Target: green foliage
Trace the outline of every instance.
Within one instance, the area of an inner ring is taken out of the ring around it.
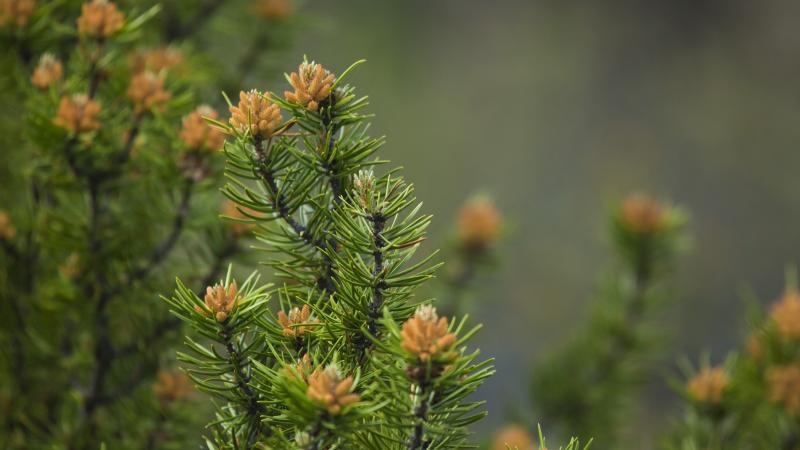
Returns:
[[[774,306],[768,318],[757,312],[751,320],[754,325],[744,351],[733,351],[719,370],[725,374],[720,399],[699,398],[692,394],[692,383],[697,383],[700,376],[687,369],[683,370],[689,383],[673,382],[675,389],[685,400],[685,411],[662,442],[662,448],[670,450],[711,449],[795,449],[800,438],[800,420],[798,407],[800,379],[800,344],[794,327],[797,322],[800,305],[794,282],[790,278],[786,291]]]
[[[195,95],[206,85],[237,84],[228,74],[203,69],[199,62],[216,58],[209,31],[236,17],[241,26],[257,24],[246,12],[249,2],[219,2],[171,1],[162,7],[154,1],[120,3],[119,10],[126,16],[121,28],[103,39],[79,33],[76,25],[83,1],[39,1],[26,24],[0,24],[0,144],[2,148],[0,202],[5,223],[0,238],[0,346],[3,350],[0,362],[0,441],[9,448],[98,448],[103,441],[119,448],[185,448],[202,441],[191,429],[209,418],[211,409],[196,401],[184,385],[161,380],[156,374],[174,374],[174,352],[168,350],[182,324],[156,298],[173,280],[168,274],[180,270],[189,285],[199,289],[219,277],[228,260],[242,249],[241,234],[219,222],[221,158],[210,149],[190,148],[180,135],[183,118],[200,103]],[[139,108],[128,92],[137,72],[135,58],[166,46],[180,56],[178,66],[154,68],[171,97],[155,107]],[[96,129],[75,131],[55,122],[62,100],[81,93],[100,105]],[[63,64],[63,73],[46,86],[35,88],[30,79],[45,52]],[[214,43],[230,47],[237,34],[213,31]],[[186,25],[175,34],[174,19]],[[153,392],[154,387],[168,390],[159,396]],[[256,48],[258,55],[268,48],[263,43]],[[252,76],[251,69],[236,75]]]
[[[467,352],[466,342],[478,329],[465,330],[465,319],[451,323],[415,297],[415,291],[434,274],[433,254],[418,256],[430,219],[413,196],[413,187],[393,169],[376,176],[376,152],[384,140],[367,135],[369,116],[362,113],[368,102],[344,81],[356,63],[339,76],[316,108],[253,91],[237,106],[249,123],[214,123],[231,136],[226,145],[228,185],[222,190],[257,227],[256,236],[281,282],[277,287],[259,286],[257,276],[244,283],[232,315],[215,317],[202,309],[214,304],[211,297],[201,298],[181,284],[169,302],[176,314],[189,323],[205,338],[204,344],[187,337],[188,352],[179,356],[201,388],[218,399],[218,418],[208,439],[209,448],[250,448],[260,444],[272,448],[365,448],[384,449],[463,448],[469,440],[468,426],[486,414],[477,410],[482,403],[466,399],[493,371],[489,361],[478,362],[478,351]],[[290,118],[273,127],[253,129],[252,123],[270,114],[275,104]],[[300,74],[318,72],[328,75],[321,66],[305,61]],[[277,315],[261,306],[269,297],[279,302]],[[286,79],[297,88],[296,73]]]
[[[558,449],[561,450],[587,450],[591,447],[592,443],[591,439],[582,447],[579,439],[573,437],[569,441],[566,446],[559,446]],[[539,449],[546,449],[546,441],[543,434],[541,426],[538,427]]]
[[[684,215],[679,210],[662,206],[649,199],[632,195],[612,218],[612,235],[620,265],[608,280],[586,328],[569,346],[545,359],[536,369],[532,378],[532,399],[544,422],[566,434],[573,433],[585,439],[592,438],[603,448],[615,448],[617,435],[623,423],[624,411],[630,402],[633,390],[650,372],[654,342],[649,316],[653,306],[661,301],[664,294],[661,282],[672,269],[674,258],[683,243]]]

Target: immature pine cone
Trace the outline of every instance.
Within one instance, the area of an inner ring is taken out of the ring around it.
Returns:
[[[507,425],[498,432],[493,439],[492,450],[506,450],[510,449],[521,450],[534,450],[535,448],[533,439],[530,433],[525,427],[515,424]]]
[[[122,12],[118,11],[114,3],[107,0],[93,0],[82,5],[82,13],[77,22],[79,33],[87,35],[96,38],[105,38],[110,36],[123,27],[124,20],[124,16]]]
[[[691,399],[697,402],[716,405],[720,403],[725,392],[730,382],[728,375],[722,367],[718,367],[710,368],[706,367],[688,381],[686,388],[687,393]]]
[[[287,18],[292,12],[291,0],[258,0],[255,5],[256,13],[267,20],[277,21]]]
[[[36,0],[0,0],[0,25],[5,25],[11,23],[20,28],[26,26],[36,6]]]
[[[628,230],[634,233],[646,235],[650,235],[658,232],[662,230],[666,223],[666,214],[663,205],[654,199],[644,194],[636,193],[627,197],[624,201],[621,208],[621,221],[623,226]]]
[[[212,119],[218,119],[218,113],[213,109],[206,105],[202,105],[183,118],[180,136],[185,145],[191,150],[208,150],[215,151],[220,150],[224,142],[225,137],[222,131],[206,122],[205,117]]]
[[[60,274],[66,278],[71,279],[76,279],[81,273],[83,269],[81,259],[79,254],[73,251],[66,259],[58,268]]]
[[[186,374],[178,370],[162,370],[158,372],[156,383],[153,386],[153,391],[162,404],[167,404],[184,399],[189,396],[194,392],[194,388],[190,380]]]
[[[227,292],[223,284],[217,284],[213,287],[209,286],[206,291],[204,302],[206,307],[218,322],[224,322],[236,307],[238,303],[239,299],[237,292],[237,284],[234,282],[228,286]],[[208,312],[199,306],[195,306],[195,311],[206,316]]]
[[[297,337],[302,335],[312,327],[310,325],[300,326],[300,324],[315,323],[319,321],[315,319],[309,321],[310,310],[308,305],[304,305],[301,309],[297,307],[292,308],[287,315],[284,311],[278,311],[278,320],[282,327],[284,336],[291,337]]]
[[[298,72],[291,73],[290,78],[290,83],[294,89],[294,92],[284,91],[285,97],[288,101],[305,107],[315,112],[319,107],[320,102],[328,98],[331,93],[332,86],[335,80],[335,76],[329,72],[320,64],[304,62],[298,68]]]
[[[748,339],[746,343],[745,350],[746,354],[752,359],[756,361],[761,361],[764,355],[764,350],[761,341],[761,337],[756,334],[752,334]]]
[[[770,401],[781,405],[791,414],[795,416],[800,416],[800,364],[794,363],[795,364],[775,367],[770,370],[768,374],[769,395]]]
[[[462,207],[457,220],[459,240],[463,247],[470,250],[484,250],[496,240],[502,224],[502,220],[497,210],[492,202],[488,198],[478,197],[468,202]]]
[[[445,362],[455,359],[458,354],[450,349],[456,342],[456,334],[448,332],[448,321],[446,317],[439,318],[434,307],[427,304],[419,307],[415,315],[404,323],[401,332],[401,347],[423,362],[434,360]]]
[[[361,398],[358,394],[350,392],[354,381],[352,375],[342,379],[335,365],[330,365],[323,369],[316,369],[309,377],[308,383],[307,396],[312,402],[325,409],[332,415],[338,415],[344,407],[350,404],[358,402]]]
[[[97,119],[97,117],[100,112],[100,105],[96,101],[92,100],[85,94],[77,94],[70,97],[66,96],[62,97],[60,101],[59,108],[54,123],[59,126],[75,133],[81,133],[100,129],[101,125]]]
[[[231,106],[229,110],[231,114],[230,124],[240,131],[255,136],[260,136],[266,138],[270,137],[280,125],[282,121],[280,109],[277,105],[270,102],[268,93],[262,94],[255,90],[252,90],[247,92],[241,91],[239,95],[240,99],[238,106]]]
[[[164,83],[164,79],[151,72],[143,72],[133,76],[127,91],[127,95],[134,105],[136,112],[142,112],[146,110],[150,110],[164,103],[170,98],[170,94],[163,89]]]
[[[34,86],[41,89],[46,89],[61,78],[63,74],[63,66],[61,62],[50,53],[46,53],[41,56],[38,64],[33,73],[31,81]]]
[[[288,365],[284,367],[283,371],[286,376],[294,380],[298,380],[296,374],[299,375],[303,382],[308,382],[308,376],[312,371],[312,362],[310,357],[307,352],[293,367],[294,370],[292,370],[292,366]]]
[[[770,313],[770,317],[774,323],[781,338],[785,340],[800,340],[800,293],[795,289],[787,289],[779,301],[772,306]]]
[[[4,211],[0,211],[0,239],[8,240],[13,238],[16,234],[16,230],[12,224],[9,215]]]

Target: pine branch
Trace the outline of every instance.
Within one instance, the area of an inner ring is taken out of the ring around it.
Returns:
[[[144,117],[144,113],[136,112],[133,117],[132,124],[130,128],[125,135],[125,141],[122,148],[118,154],[114,157],[112,166],[119,170],[129,159],[136,139],[141,129],[141,125]]]
[[[151,272],[165,261],[175,247],[185,227],[185,221],[189,214],[191,200],[195,183],[192,178],[185,178],[180,200],[174,217],[172,221],[172,225],[169,233],[153,250],[146,263],[138,268],[132,271],[125,283],[113,291],[111,295],[115,295],[122,291],[131,287],[134,283],[147,277]]]
[[[264,183],[269,191],[271,206],[279,215],[305,243],[313,246],[319,249],[322,243],[315,240],[304,226],[295,220],[290,211],[283,196],[280,192],[276,183],[274,174],[269,168],[269,159],[262,146],[263,140],[259,137],[255,137],[254,142],[257,158],[255,168],[256,174]],[[270,145],[269,140],[266,145]]]
[[[13,260],[21,260],[22,251],[12,242],[3,238],[0,238],[0,245],[5,253]]]
[[[640,325],[646,306],[647,293],[652,283],[652,253],[648,246],[643,245],[639,250],[633,270],[633,291],[624,311],[623,326],[624,330],[637,330]],[[631,342],[625,335],[618,333],[612,335],[611,347],[599,362],[595,374],[595,378],[599,379],[610,373],[616,373],[615,367],[623,363]]]
[[[78,142],[76,135],[66,141],[64,148],[64,153],[69,169],[76,178],[81,179],[86,178],[91,174],[78,164],[75,153]]]
[[[335,206],[341,206],[342,196],[342,186],[339,178],[341,175],[335,160],[325,166],[325,168],[328,173],[329,184]],[[327,141],[327,153],[332,154],[334,150],[336,143],[335,135],[336,131],[336,127],[332,125],[329,125],[331,129],[327,130],[330,137]],[[324,135],[322,139],[323,143],[325,140]]]
[[[427,389],[429,384],[423,383],[418,386],[420,391],[419,393],[420,403],[414,408],[413,415],[416,419],[416,424],[414,425],[412,437],[410,439],[408,445],[408,450],[422,450],[428,448],[429,442],[423,441],[425,426],[427,420],[429,407]]]
[[[90,436],[94,436],[96,432],[96,426],[94,419],[94,415],[105,393],[106,377],[111,367],[115,352],[110,339],[109,328],[109,319],[106,313],[107,305],[111,299],[105,278],[101,271],[102,264],[97,264],[95,272],[95,279],[97,287],[93,288],[87,284],[87,289],[94,289],[97,299],[94,314],[94,337],[95,341],[93,354],[95,366],[93,372],[91,386],[84,405],[84,418],[89,425]],[[99,226],[101,211],[99,195],[99,187],[91,178],[89,182],[90,204],[89,248],[90,254],[100,257],[104,254],[102,241],[99,237]]]
[[[103,38],[99,38],[95,40],[97,46],[94,52],[90,57],[90,66],[88,76],[89,82],[88,95],[89,99],[94,99],[96,95],[102,79],[102,75],[98,66],[104,47],[105,42]]]
[[[221,329],[220,334],[228,354],[228,361],[233,369],[233,374],[234,380],[238,389],[245,399],[245,413],[249,418],[246,422],[253,424],[253,428],[249,431],[245,448],[250,449],[254,444],[256,439],[263,433],[269,430],[262,430],[261,416],[265,411],[264,407],[260,402],[259,395],[249,385],[250,377],[242,363],[242,358],[234,343],[230,330],[226,328]]]
[[[370,307],[368,329],[373,336],[377,336],[377,320],[380,316],[383,303],[383,291],[386,287],[386,282],[384,276],[384,248],[386,244],[381,233],[382,233],[387,219],[380,213],[374,213],[369,218],[372,224],[372,236],[374,248],[373,255],[374,262],[373,275],[373,298]]]
[[[353,87],[340,84],[350,69],[337,78],[320,65],[306,61],[288,78],[293,90],[283,96],[255,91],[241,92],[239,104],[231,107],[230,125],[216,122],[233,137],[226,144],[228,184],[224,190],[246,222],[261,224],[258,239],[279,256],[271,262],[278,272],[296,280],[278,289],[268,285],[257,288],[256,274],[240,286],[229,276],[200,299],[180,281],[173,297],[165,298],[176,315],[191,324],[197,332],[227,349],[209,348],[187,337],[188,353],[178,353],[179,360],[192,366],[188,372],[200,389],[225,401],[218,411],[216,432],[208,445],[223,448],[252,445],[262,423],[270,423],[275,431],[260,442],[267,447],[318,450],[322,448],[460,448],[467,445],[468,425],[485,415],[475,411],[481,404],[464,400],[493,372],[489,362],[473,363],[478,351],[466,356],[464,344],[477,329],[457,337],[465,322],[451,325],[430,306],[414,305],[414,289],[431,278],[438,265],[430,262],[433,255],[415,258],[432,216],[420,214],[421,205],[413,196],[413,186],[395,175],[394,169],[377,179],[371,169],[381,161],[371,159],[384,140],[367,136],[366,97],[358,97]],[[264,311],[270,293],[277,294],[280,303],[277,315]],[[299,133],[287,134],[292,125],[302,129]],[[263,226],[276,220],[279,226]]]
[[[132,394],[146,381],[150,381],[153,375],[158,369],[158,361],[154,360],[150,362],[143,362],[138,364],[136,368],[124,382],[119,384],[119,388],[112,392],[104,393],[97,401],[97,407],[113,403]]]
[[[143,348],[149,348],[158,342],[166,335],[180,328],[182,321],[175,316],[169,316],[156,324],[147,335],[121,348],[116,352],[116,356],[121,358],[134,354]],[[221,274],[227,260],[238,252],[240,246],[234,241],[232,241],[215,255],[214,261],[208,272],[204,277],[197,292],[197,296],[202,296],[206,287],[214,284]]]

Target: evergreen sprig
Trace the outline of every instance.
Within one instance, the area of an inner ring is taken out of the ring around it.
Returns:
[[[619,269],[614,272],[585,330],[565,349],[552,355],[535,369],[532,379],[532,399],[544,419],[550,421],[562,432],[576,435],[584,439],[594,438],[596,445],[614,449],[622,423],[623,412],[630,403],[633,391],[647,375],[652,364],[653,337],[649,326],[651,311],[664,297],[662,281],[672,270],[676,256],[685,244],[685,215],[680,209],[664,205],[644,195],[634,194],[625,200],[612,217],[611,233],[620,264]]]
[[[675,379],[671,385],[684,401],[684,411],[660,443],[664,450],[720,449],[791,449],[797,447],[800,437],[800,297],[797,290],[796,274],[789,269],[784,293],[772,304],[768,314],[764,314],[760,305],[752,311],[748,338],[743,348],[732,350],[723,363],[712,367],[707,356],[702,359],[699,370],[692,368],[688,361],[682,364],[685,379]]]
[[[230,136],[225,146],[229,182],[222,191],[238,205],[245,221],[257,226],[256,236],[281,282],[275,287],[255,287],[258,278],[251,278],[229,300],[232,308],[222,316],[192,313],[206,303],[181,284],[169,302],[177,315],[191,324],[209,343],[202,345],[187,337],[191,354],[180,354],[201,387],[221,400],[215,432],[209,439],[209,448],[328,448],[407,449],[462,448],[468,443],[468,426],[486,414],[478,410],[482,403],[466,399],[493,371],[490,361],[478,362],[478,351],[467,352],[466,342],[479,328],[466,331],[464,319],[451,323],[414,295],[417,287],[432,278],[438,265],[431,262],[435,254],[417,256],[432,217],[422,214],[411,185],[400,176],[397,168],[375,176],[380,161],[374,155],[385,140],[368,136],[368,115],[361,112],[369,103],[344,81],[359,60],[337,78],[318,64],[306,60],[287,78],[295,92],[286,92],[284,100],[271,93],[242,92],[237,106],[228,101],[232,115],[230,122],[211,121]],[[270,297],[279,301],[277,314],[262,305]],[[226,347],[235,341],[241,350],[235,352],[238,369]],[[233,281],[227,280],[209,291],[228,289]]]

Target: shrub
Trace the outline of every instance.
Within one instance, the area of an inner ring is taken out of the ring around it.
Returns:
[[[0,440],[10,448],[95,448],[105,441],[124,448],[185,448],[200,439],[184,425],[206,420],[208,411],[185,403],[193,399],[191,384],[176,367],[170,345],[181,326],[154,294],[173,282],[167,274],[181,270],[188,284],[200,288],[223,274],[227,261],[238,253],[246,236],[239,227],[224,225],[216,220],[223,199],[218,193],[223,135],[202,118],[217,116],[212,107],[200,106],[193,94],[206,84],[232,84],[229,74],[197,70],[197,62],[211,57],[202,35],[214,13],[205,6],[222,2],[167,1],[165,14],[152,2],[137,2],[130,10],[109,1],[58,1],[13,0],[0,2],[0,60],[4,71],[0,76],[0,139],[3,150],[0,225],[0,308],[2,359],[0,363],[0,419],[4,428]],[[230,46],[234,36],[216,33],[215,39]],[[171,15],[175,8],[182,10],[179,19]],[[255,55],[268,48],[262,42]]]

